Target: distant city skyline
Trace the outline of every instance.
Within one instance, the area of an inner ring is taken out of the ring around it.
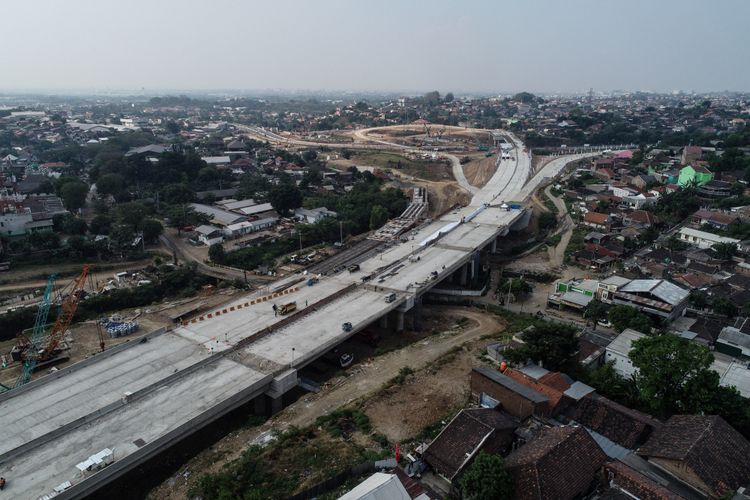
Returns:
[[[340,0],[231,3],[227,0],[128,1],[38,0],[29,2],[11,1],[3,4],[4,25],[0,35],[0,91],[29,92],[55,91],[86,92],[128,91],[150,95],[166,91],[215,91],[254,92],[289,91],[416,92],[493,93],[527,91],[548,94],[622,90],[666,93],[678,90],[689,92],[750,91],[750,35],[743,24],[750,16],[750,2],[735,0],[716,2],[697,0],[630,1],[624,3],[590,0],[511,2],[474,1],[457,3],[441,0],[425,3],[386,0],[373,4]]]

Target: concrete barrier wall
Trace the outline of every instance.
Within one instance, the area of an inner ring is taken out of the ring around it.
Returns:
[[[117,449],[114,450],[115,462],[106,468],[91,475],[56,497],[61,500],[85,498],[100,489],[138,465],[150,459],[229,412],[262,395],[271,377],[269,376],[250,387],[179,426],[168,433],[142,447],[135,452],[122,459],[117,459]]]

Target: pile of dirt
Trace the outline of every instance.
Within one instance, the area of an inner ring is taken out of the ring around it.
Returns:
[[[494,174],[496,169],[495,162],[496,158],[494,155],[490,157],[482,157],[478,159],[474,159],[463,166],[464,173],[468,181],[472,186],[481,187],[485,185]]]

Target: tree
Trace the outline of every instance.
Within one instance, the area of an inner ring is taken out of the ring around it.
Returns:
[[[91,221],[89,225],[90,231],[94,234],[108,234],[110,229],[111,223],[110,218],[105,215],[96,215]]]
[[[444,97],[444,101],[445,103],[449,103],[453,102],[454,98],[454,94],[452,92],[448,92]]]
[[[208,254],[211,261],[220,264],[226,261],[226,253],[222,244],[220,243],[215,243],[210,246]]]
[[[718,258],[724,260],[729,260],[736,254],[737,248],[735,243],[729,242],[723,243],[717,243],[712,246],[712,249]]]
[[[539,222],[538,220],[540,230],[545,230],[553,228],[557,223],[557,218],[555,214],[551,212],[542,212],[539,217]]]
[[[651,322],[647,316],[631,306],[621,305],[617,305],[610,308],[608,314],[608,318],[617,332],[621,332],[626,329],[630,328],[646,334],[651,333]]]
[[[209,217],[205,214],[197,212],[193,207],[186,205],[172,205],[166,211],[169,226],[178,228],[178,234],[185,226],[195,226],[207,223],[209,221]]]
[[[379,228],[387,222],[388,218],[388,214],[387,210],[383,207],[379,205],[376,205],[372,207],[370,214],[369,226],[370,230],[374,230]]]
[[[86,198],[89,190],[87,185],[80,181],[74,181],[70,182],[66,182],[60,189],[60,195],[67,209],[71,211],[75,211],[85,206]]]
[[[548,370],[558,370],[572,367],[575,363],[579,346],[578,344],[577,329],[571,326],[554,323],[543,323],[525,331],[521,335],[524,345],[514,350],[512,360],[519,361],[530,359],[534,362],[541,362]]]
[[[302,192],[292,183],[288,181],[273,187],[269,194],[269,200],[274,209],[282,216],[287,216],[291,210],[301,207],[303,198]]]
[[[86,222],[82,219],[77,217],[71,216],[67,216],[63,223],[63,230],[66,234],[73,235],[85,235],[88,229]]]
[[[667,417],[676,413],[691,413],[700,411],[707,407],[713,393],[719,382],[718,374],[710,369],[714,357],[707,347],[696,344],[671,334],[667,334],[651,337],[644,337],[633,342],[629,356],[633,366],[637,368],[636,383],[643,401],[659,416]]]
[[[118,205],[116,211],[117,217],[119,222],[130,226],[135,229],[141,227],[141,224],[150,210],[142,203],[138,202],[129,202]]]
[[[738,314],[739,310],[737,306],[729,299],[725,297],[718,297],[712,301],[712,308],[715,313],[730,318],[734,317]]]
[[[502,500],[512,499],[513,493],[513,486],[512,481],[504,466],[503,458],[499,455],[480,451],[461,477],[459,481],[462,497],[466,499],[477,500],[489,499]]]
[[[593,299],[587,306],[585,310],[584,317],[593,321],[595,326],[597,321],[607,318],[608,306],[597,299]]]
[[[117,197],[125,188],[125,180],[122,175],[112,173],[103,175],[97,179],[96,184],[97,192],[101,195],[110,195]]]
[[[141,228],[144,239],[146,243],[152,243],[156,242],[158,237],[162,234],[163,230],[163,225],[157,220],[148,218],[142,221]]]
[[[523,277],[516,277],[514,278],[501,279],[498,284],[496,290],[500,297],[505,297],[509,293],[517,297],[518,297],[530,294],[533,290],[533,288],[529,282],[523,279]]]

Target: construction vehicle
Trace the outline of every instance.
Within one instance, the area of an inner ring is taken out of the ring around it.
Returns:
[[[278,314],[283,315],[285,315],[294,311],[298,308],[297,307],[296,301],[295,301],[284,304],[278,308]]]
[[[89,273],[89,265],[84,265],[81,273],[71,284],[69,293],[65,298],[61,306],[60,311],[49,335],[49,339],[47,343],[40,353],[40,359],[46,363],[52,362],[57,355],[60,344],[65,334],[68,330],[71,324],[79,303],[84,294],[84,286]],[[101,350],[104,350],[104,344],[103,337],[100,331],[99,336]]]
[[[13,387],[18,387],[28,382],[31,378],[32,372],[39,368],[63,361],[68,358],[60,355],[60,345],[71,324],[79,303],[85,294],[84,286],[89,273],[89,266],[85,264],[80,275],[58,295],[63,298],[58,315],[49,334],[45,336],[44,330],[52,300],[52,289],[57,276],[53,273],[49,278],[42,302],[38,308],[31,339],[22,336],[11,352],[13,359],[24,361],[22,371]],[[104,338],[101,328],[97,328],[101,351],[105,346]],[[7,390],[8,386],[2,386]]]
[[[44,295],[42,301],[38,307],[31,339],[23,338],[19,339],[19,344],[15,346],[11,352],[12,359],[23,360],[22,371],[12,387],[6,386],[0,383],[0,392],[2,392],[22,386],[31,379],[31,375],[36,368],[39,357],[39,353],[44,340],[44,331],[51,303],[53,287],[56,279],[56,274],[52,274],[48,279]]]

